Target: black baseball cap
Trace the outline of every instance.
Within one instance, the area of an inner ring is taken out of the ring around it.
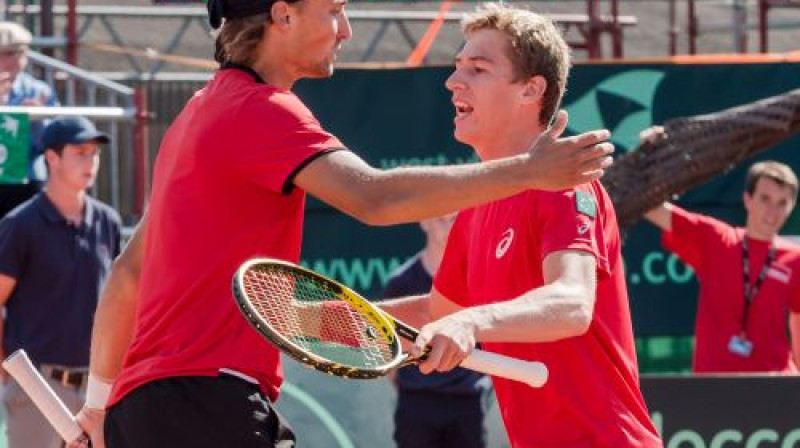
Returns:
[[[69,144],[79,144],[91,141],[95,141],[102,144],[106,144],[110,143],[110,139],[107,134],[100,132],[90,120],[81,116],[58,116],[53,119],[47,124],[42,133],[41,142],[44,149],[60,147]]]
[[[209,15],[209,21],[212,28],[216,29],[221,26],[223,18],[228,19],[233,19],[242,18],[269,12],[272,6],[277,0],[207,0],[207,8]],[[290,4],[300,0],[283,0]]]

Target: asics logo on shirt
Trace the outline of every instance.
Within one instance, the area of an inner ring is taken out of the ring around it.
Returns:
[[[502,237],[497,246],[495,251],[495,255],[497,259],[501,259],[505,255],[513,241],[514,237],[514,232],[513,228],[509,228],[503,232]]]

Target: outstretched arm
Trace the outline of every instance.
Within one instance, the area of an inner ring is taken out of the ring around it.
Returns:
[[[296,185],[330,205],[368,224],[387,225],[415,221],[441,215],[514,194],[527,189],[561,190],[599,178],[611,162],[610,155],[614,147],[606,141],[609,136],[608,131],[597,131],[566,138],[559,138],[566,125],[566,114],[561,112],[554,125],[535,142],[530,150],[516,156],[479,163],[453,166],[423,167],[407,167],[385,170],[374,169],[353,153],[346,151],[336,151],[316,159],[298,173],[295,179]]]
[[[672,230],[672,203],[666,202],[661,205],[645,213],[644,217],[649,221],[664,231],[669,232]]]

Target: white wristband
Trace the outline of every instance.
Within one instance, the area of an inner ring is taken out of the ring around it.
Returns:
[[[99,410],[105,410],[112,388],[112,384],[103,380],[91,373],[89,375],[87,386],[85,406],[88,408]]]

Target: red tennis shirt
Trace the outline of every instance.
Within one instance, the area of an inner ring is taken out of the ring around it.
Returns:
[[[700,287],[695,328],[696,344],[693,362],[693,370],[700,373],[721,372],[798,372],[792,359],[791,344],[788,334],[788,312],[800,312],[800,247],[780,237],[774,240],[776,253],[760,287],[748,308],[745,336],[752,344],[752,351],[747,357],[731,352],[728,348],[731,338],[741,333],[745,304],[742,241],[746,231],[742,228],[736,228],[710,217],[689,212],[674,206],[671,216],[672,231],[663,233],[663,245],[693,268],[699,281]],[[765,263],[770,247],[770,242],[748,238],[749,284],[754,284]]]
[[[212,80],[190,100],[165,135],[157,159],[145,233],[145,245],[136,315],[135,336],[113,389],[110,406],[140,385],[169,376],[216,376],[220,368],[231,368],[257,379],[267,394],[275,400],[282,380],[279,351],[253,331],[238,310],[231,291],[231,280],[238,266],[250,257],[267,256],[295,262],[299,259],[305,192],[292,188],[292,178],[309,161],[328,150],[343,146],[336,138],[323,130],[313,115],[292,92],[257,83],[250,74],[230,68],[217,72]]]
[[[649,418],[645,403],[640,392],[637,364],[616,219],[609,197],[597,181],[573,189],[555,193],[532,190],[459,213],[451,232],[444,258],[435,280],[435,286],[445,297],[465,307],[511,300],[530,290],[543,286],[543,261],[547,255],[564,250],[579,250],[593,255],[597,262],[598,284],[593,318],[589,330],[583,335],[546,343],[481,343],[486,350],[518,358],[544,362],[551,372],[548,383],[539,389],[498,377],[493,378],[502,416],[513,448],[662,447],[661,441]]]

